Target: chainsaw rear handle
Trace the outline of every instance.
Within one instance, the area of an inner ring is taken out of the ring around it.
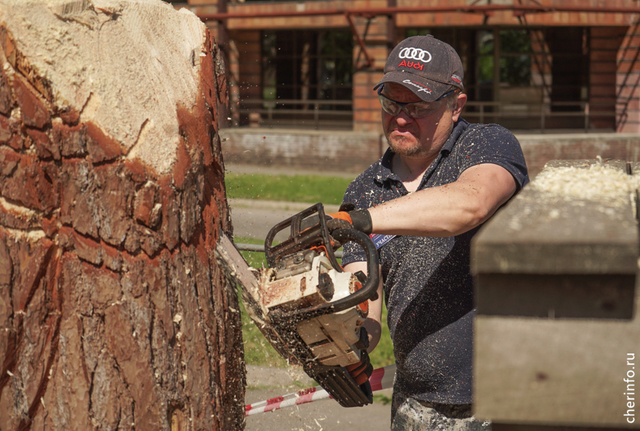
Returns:
[[[289,312],[284,312],[278,317],[291,318],[295,317],[307,319],[344,310],[376,297],[379,283],[379,262],[376,248],[369,236],[355,229],[338,229],[331,232],[333,238],[341,243],[352,241],[358,244],[364,249],[367,261],[367,278],[361,289],[344,298],[328,303],[321,304]]]

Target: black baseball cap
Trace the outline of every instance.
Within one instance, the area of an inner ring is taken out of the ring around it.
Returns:
[[[385,83],[395,83],[403,85],[423,100],[427,102],[432,102],[436,100],[447,92],[454,88],[464,89],[463,82],[464,73],[461,59],[452,46],[435,38],[430,35],[425,36],[413,36],[405,39],[394,48],[389,56],[384,69],[384,75],[380,82],[374,87],[374,91]]]

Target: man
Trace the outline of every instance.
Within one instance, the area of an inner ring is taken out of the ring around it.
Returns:
[[[463,70],[460,58],[452,47],[430,36],[416,36],[405,39],[390,53],[382,80],[375,86],[382,106],[382,126],[390,147],[383,157],[354,180],[345,192],[344,203],[354,205],[357,210],[337,213],[332,216],[346,219],[363,232],[375,234],[383,283],[379,288],[379,298],[369,304],[370,315],[365,324],[369,333],[371,352],[379,340],[383,290],[397,367],[392,408],[392,430],[446,429],[464,430],[487,429],[491,426],[472,418],[472,350],[474,306],[472,277],[470,273],[470,241],[481,225],[528,182],[526,165],[519,143],[510,132],[498,125],[469,124],[459,116],[468,97],[463,93]],[[346,272],[366,271],[363,252],[351,244],[346,244],[343,262]]]

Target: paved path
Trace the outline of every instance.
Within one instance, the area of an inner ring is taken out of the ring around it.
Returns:
[[[312,431],[375,431],[389,430],[390,420],[390,406],[377,402],[364,407],[344,408],[333,400],[328,399],[292,407],[285,408],[271,412],[254,415],[247,417],[245,431]],[[301,390],[315,385],[303,372],[261,367],[247,366],[248,387],[245,402],[250,404]],[[385,390],[376,393],[391,398],[391,390]]]
[[[231,211],[232,223],[234,227],[234,237],[249,237],[264,240],[270,229],[276,224],[311,206],[316,203],[296,203],[267,201],[244,199],[230,199],[229,204]],[[323,171],[305,171],[289,168],[275,168],[246,165],[226,165],[226,171],[231,173],[240,174],[299,175],[339,176],[341,177],[354,178],[358,173]],[[339,206],[325,205],[325,212],[336,212]]]
[[[258,239],[264,241],[268,232],[273,226],[282,221],[313,205],[314,204],[265,201],[242,199],[229,199],[229,204],[231,211],[231,218],[234,229],[234,238],[241,238],[246,237]],[[325,205],[325,212],[337,212],[339,206],[333,205]]]

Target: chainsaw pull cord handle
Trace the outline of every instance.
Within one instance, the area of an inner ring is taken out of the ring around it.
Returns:
[[[357,305],[374,297],[376,293],[379,282],[379,262],[376,248],[369,236],[355,229],[336,229],[330,233],[333,238],[341,243],[352,241],[358,244],[364,249],[367,260],[367,278],[361,289],[344,298],[328,303],[320,304],[302,309],[289,312],[283,312],[280,317],[288,318],[301,317],[306,314],[310,318],[341,311]]]

